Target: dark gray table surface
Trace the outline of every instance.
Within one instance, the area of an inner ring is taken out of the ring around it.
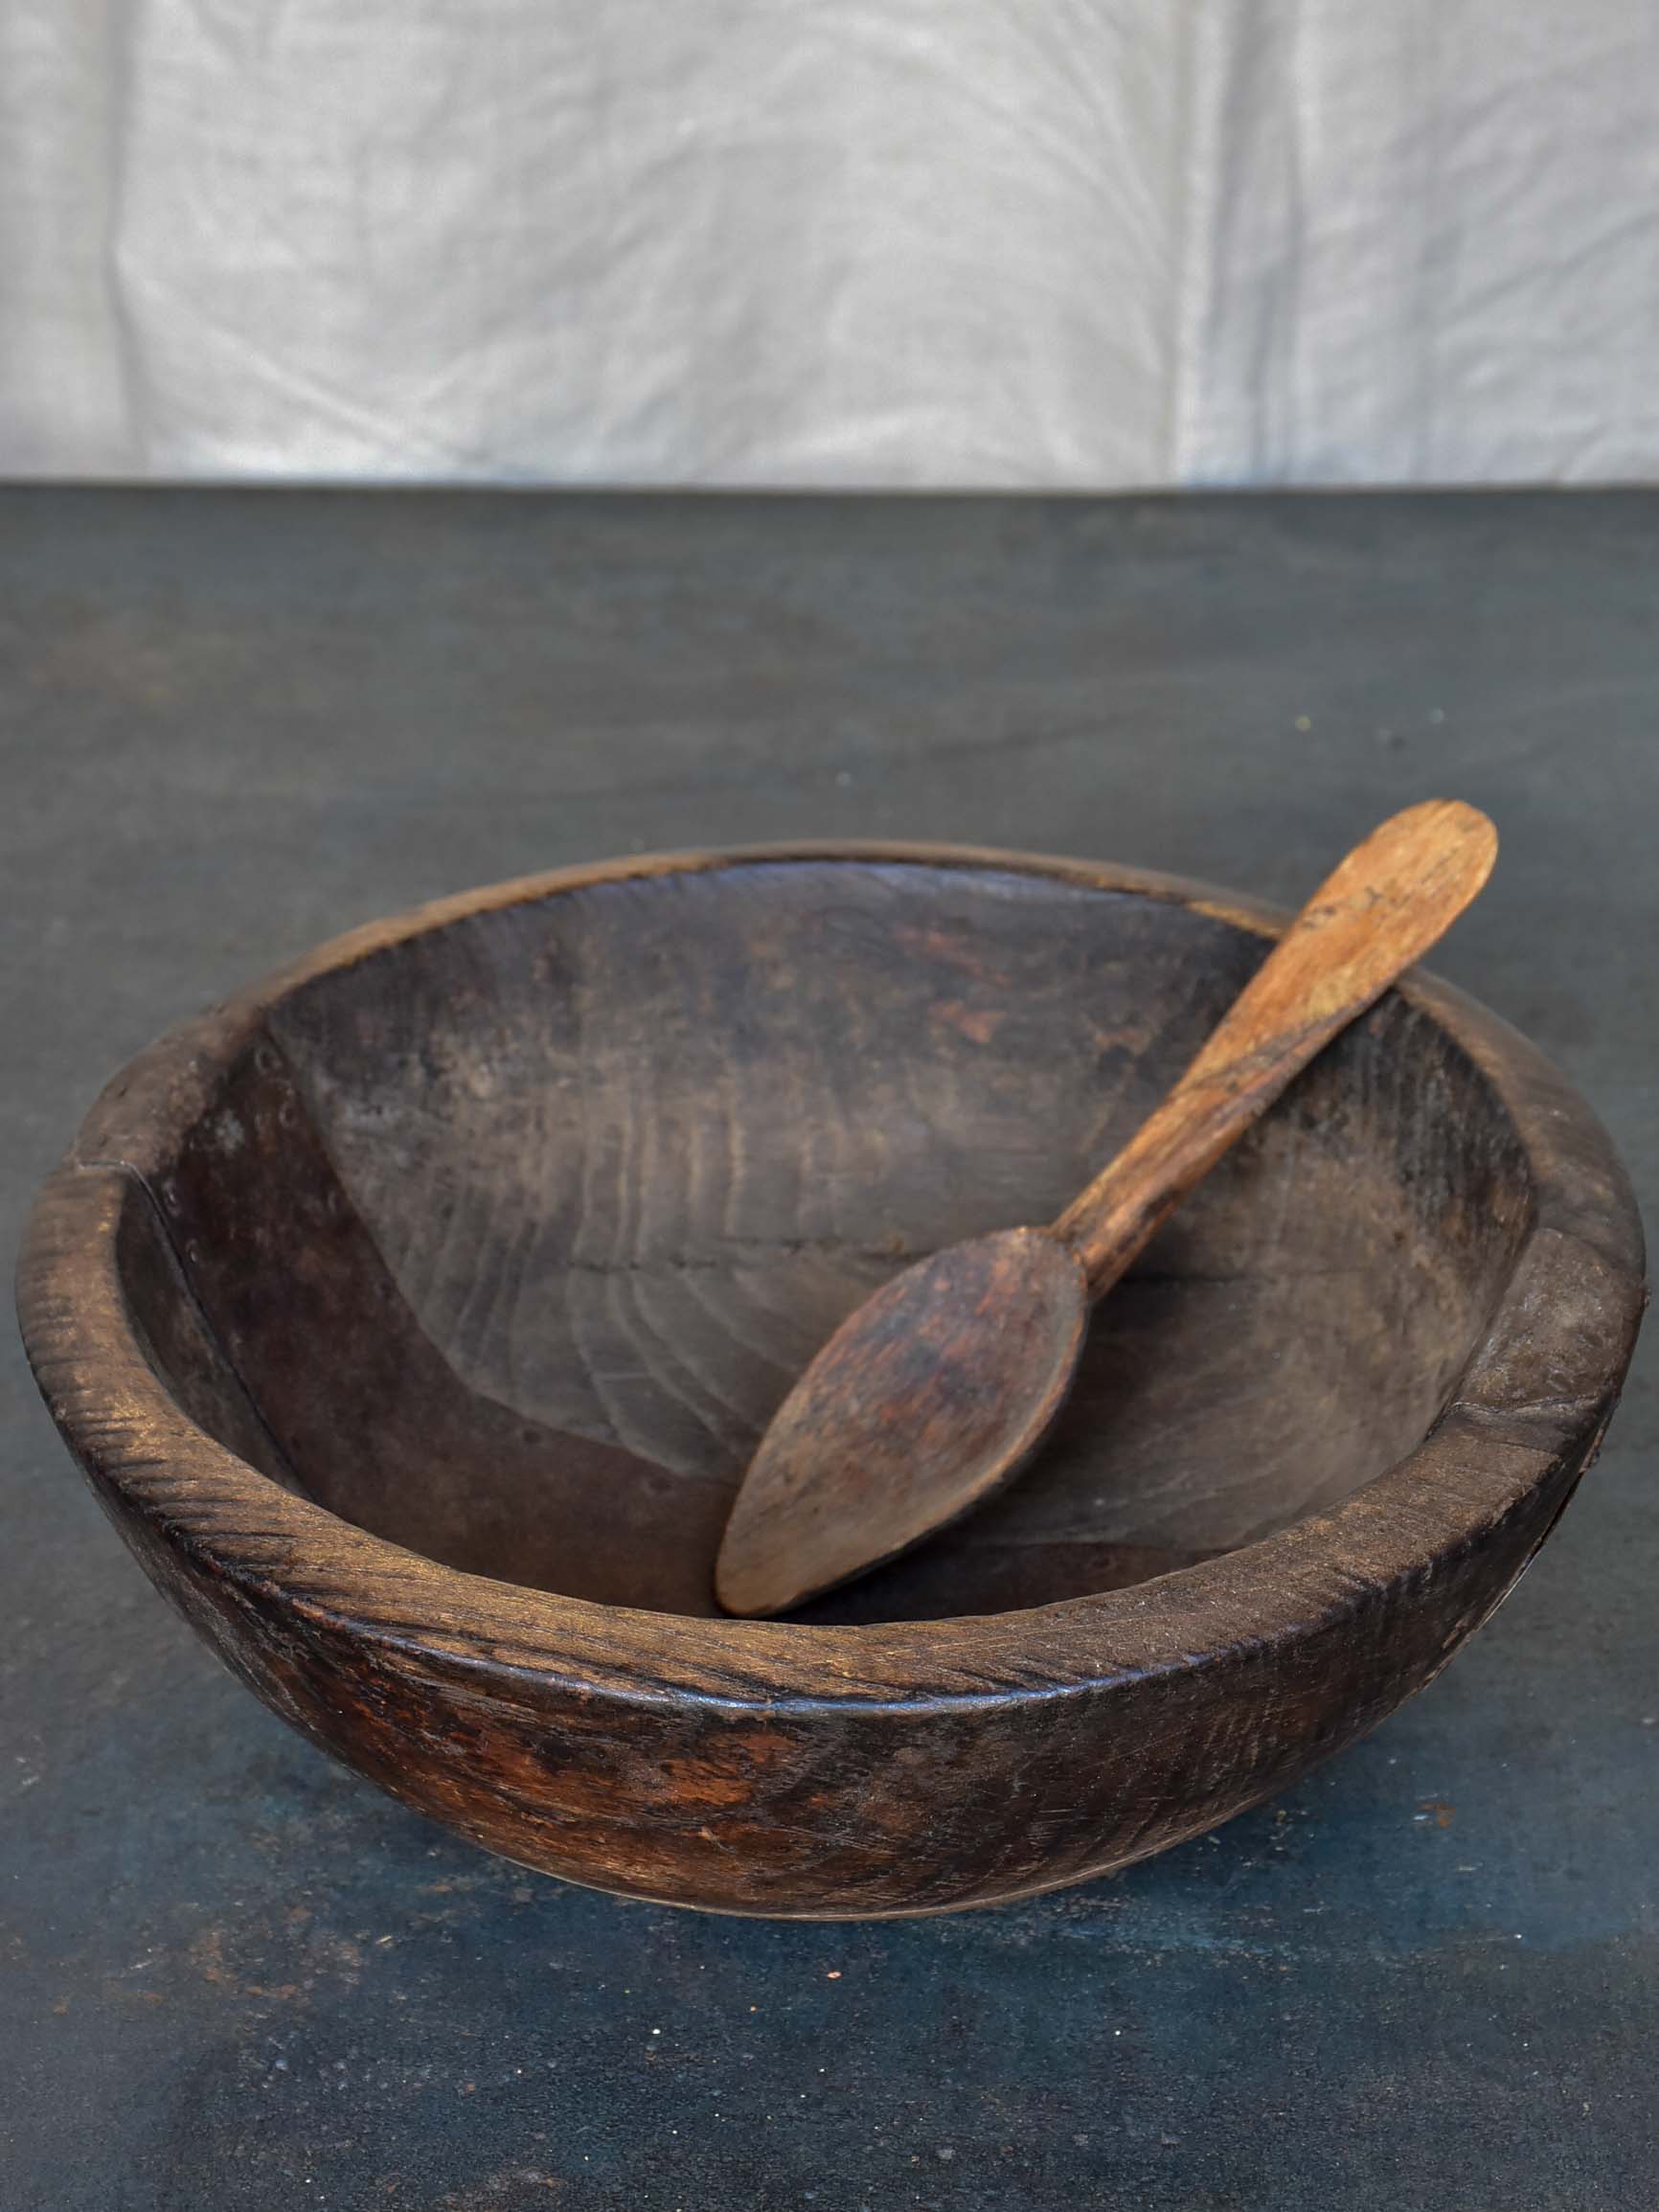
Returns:
[[[736,1922],[610,1901],[489,1861],[334,1767],[252,1701],[160,1602],[104,1524],[52,1431],[13,1343],[0,1361],[0,2212],[268,2212],[271,2207],[708,2212],[715,2207],[1134,2207],[1136,2212],[1582,2212],[1654,2208],[1659,1707],[1651,1342],[1601,1462],[1514,1600],[1430,1691],[1285,1799],[1120,1878],[1013,1907],[936,1922],[835,1927]],[[1344,844],[1396,804],[1447,790],[1489,808],[1505,838],[1498,878],[1436,965],[1542,1041],[1604,1115],[1646,1197],[1659,1191],[1654,1040],[1659,1037],[1659,498],[1631,494],[950,500],[28,491],[0,493],[0,886],[5,1237],[105,1074],[171,1020],[343,926],[469,884],[616,851],[807,834],[919,834],[1117,857],[1297,901]]]

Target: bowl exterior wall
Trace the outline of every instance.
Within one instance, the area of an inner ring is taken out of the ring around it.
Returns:
[[[1529,1475],[1518,1503],[1491,1481],[1489,1516],[1481,1516],[1467,1437],[1452,1425],[1434,1440],[1466,1531],[1425,1574],[1344,1587],[1331,1574],[1317,1523],[1277,1539],[1284,1581],[1301,1586],[1302,1631],[1265,1641],[1248,1634],[1244,1553],[1193,1571],[1239,1579],[1239,1635],[1206,1663],[1121,1668],[1079,1686],[988,1681],[981,1695],[905,1699],[694,1698],[666,1679],[597,1687],[515,1662],[507,1627],[495,1650],[443,1648],[430,1635],[435,1568],[407,1553],[403,1600],[423,1632],[399,1635],[382,1591],[372,1612],[353,1612],[358,1532],[341,1531],[332,1599],[321,1589],[298,1603],[245,1530],[206,1544],[170,1503],[168,1469],[142,1469],[142,1428],[99,1424],[116,1380],[48,1353],[38,1368],[49,1404],[112,1518],[150,1578],[267,1706],[398,1799],[500,1855],[543,1872],[632,1896],[724,1911],[832,1918],[929,1913],[1004,1901],[1114,1870],[1208,1829],[1281,1790],[1372,1727],[1431,1677],[1509,1591],[1570,1494],[1595,1439]],[[66,1174],[47,1198],[69,1266],[101,1239],[113,1251],[121,1209],[149,1202],[125,1174]],[[52,1253],[36,1237],[31,1292],[51,1301]],[[1170,1584],[1121,1594],[1154,1613]],[[308,1509],[274,1491],[271,1537],[281,1546],[281,1507]]]

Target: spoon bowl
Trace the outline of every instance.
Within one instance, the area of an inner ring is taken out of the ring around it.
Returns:
[[[917,1264],[875,1294],[841,1325],[773,1419],[749,1470],[716,1562],[716,1590],[727,1611],[758,1617],[779,1611],[889,1559],[960,1516],[1012,1476],[1045,1438],[1070,1387],[1088,1315],[1088,1283],[1077,1256],[1044,1230],[1026,1228],[967,1241]],[[803,1576],[779,1588],[779,1558],[809,1562]]]

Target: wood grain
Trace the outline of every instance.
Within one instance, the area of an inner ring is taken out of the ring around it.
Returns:
[[[19,1308],[41,1388],[73,1450],[147,1569],[270,1705],[393,1793],[510,1858],[600,1886],[722,1909],[831,1916],[944,1910],[1078,1880],[1190,1836],[1284,1786],[1410,1695],[1501,1599],[1571,1493],[1617,1397],[1642,1305],[1640,1233],[1624,1176],[1585,1106],[1513,1032],[1432,982],[1415,978],[1342,1038],[1154,1240],[1118,1291],[1043,1468],[955,1536],[790,1625],[705,1618],[721,1505],[805,1349],[911,1255],[1054,1210],[1143,1117],[1260,962],[1275,919],[1227,896],[1100,866],[962,852],[869,848],[653,858],[506,886],[345,939],[156,1046],[112,1083],[35,1209],[20,1265]]]
[[[1078,1255],[1096,1299],[1114,1284],[1170,1213],[1318,1053],[1440,940],[1486,883],[1497,855],[1496,832],[1488,817],[1460,801],[1423,801],[1389,818],[1345,856],[1306,905],[1176,1083],[1132,1138],[1058,1217],[1053,1233]]]

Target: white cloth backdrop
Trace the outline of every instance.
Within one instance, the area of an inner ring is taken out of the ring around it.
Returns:
[[[1659,8],[1650,0],[0,0],[0,472],[29,474],[902,486],[1606,479],[1659,476]]]

